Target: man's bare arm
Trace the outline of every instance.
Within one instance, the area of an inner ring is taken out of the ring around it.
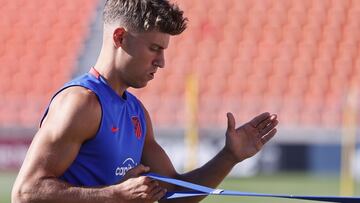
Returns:
[[[71,164],[76,157],[83,142],[94,137],[99,127],[101,116],[101,108],[96,96],[93,92],[80,87],[72,87],[63,91],[55,98],[50,107],[49,112],[41,127],[35,136],[14,185],[12,193],[12,203],[19,203],[41,202],[62,203],[76,203],[89,202],[93,203],[120,202],[152,202],[158,200],[164,194],[159,188],[155,187],[153,182],[147,177],[133,177],[119,184],[100,188],[94,188],[76,187],[58,179]],[[143,166],[138,166],[132,173],[136,176],[149,170]]]
[[[265,113],[256,117],[251,121],[238,128],[235,127],[235,120],[232,114],[228,113],[228,126],[226,134],[226,143],[224,147],[216,156],[203,166],[197,169],[184,174],[178,174],[174,168],[169,158],[163,149],[157,143],[154,138],[150,116],[145,109],[147,120],[147,129],[148,129],[146,141],[143,154],[143,163],[150,166],[151,170],[160,174],[196,183],[210,187],[217,187],[235,165],[243,160],[252,156],[258,152],[263,146],[267,142],[275,135],[276,131],[275,127],[278,123],[276,116]],[[194,197],[192,198],[186,198],[186,202],[198,202],[205,197]],[[169,191],[176,189],[180,189],[171,185],[163,184]],[[184,202],[184,199],[173,200],[170,202]]]

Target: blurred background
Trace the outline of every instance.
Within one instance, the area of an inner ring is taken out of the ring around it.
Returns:
[[[189,19],[188,28],[182,35],[173,37],[166,53],[166,67],[158,72],[155,79],[150,82],[146,88],[139,90],[129,89],[141,99],[150,113],[158,142],[163,146],[179,171],[185,171],[203,164],[216,154],[223,145],[227,119],[226,112],[233,112],[239,126],[265,111],[277,114],[280,121],[277,136],[256,156],[239,164],[221,186],[225,188],[247,191],[316,195],[360,195],[360,152],[358,127],[360,123],[360,0],[176,0],[177,4],[182,8]],[[14,0],[10,1],[0,0],[0,116],[0,202],[10,202],[11,187],[31,141],[38,127],[40,119],[52,96],[65,82],[88,71],[94,64],[100,51],[102,40],[102,8],[105,0]],[[304,201],[248,198],[217,198],[208,198],[203,202],[300,202]]]

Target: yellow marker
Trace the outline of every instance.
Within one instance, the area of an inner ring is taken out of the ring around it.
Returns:
[[[198,158],[198,121],[197,117],[198,113],[198,86],[197,79],[195,74],[190,74],[187,78],[185,91],[186,97],[186,131],[185,140],[187,151],[185,170],[189,171],[189,170],[193,169],[197,166]]]
[[[355,157],[356,145],[356,137],[357,117],[357,113],[358,93],[355,84],[349,91],[344,109],[343,118],[343,124],[341,148],[341,166],[340,189],[340,195],[349,196],[354,195],[354,175],[353,162]]]

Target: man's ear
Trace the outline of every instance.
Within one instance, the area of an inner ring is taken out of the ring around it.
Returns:
[[[126,32],[126,30],[122,27],[118,27],[120,28],[116,28],[113,33],[113,40],[115,48],[118,48],[122,46],[123,39]]]

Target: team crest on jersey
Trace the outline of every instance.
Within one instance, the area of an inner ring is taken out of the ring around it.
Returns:
[[[140,121],[138,117],[137,116],[133,116],[132,118],[132,122],[134,126],[134,128],[135,136],[139,139],[140,139],[142,135],[142,131]]]

